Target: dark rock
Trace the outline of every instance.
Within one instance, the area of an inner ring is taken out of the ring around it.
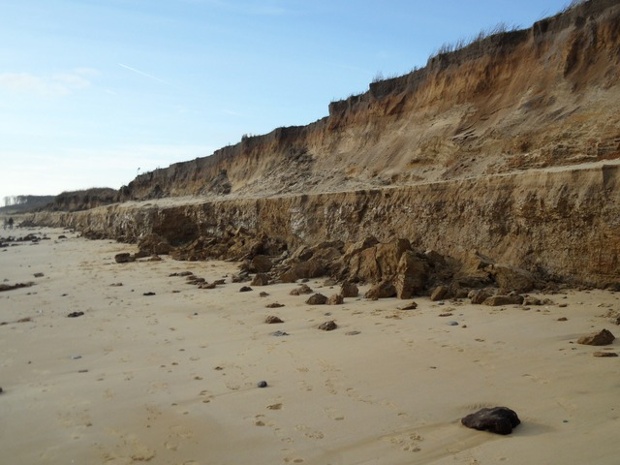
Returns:
[[[511,409],[504,407],[496,407],[492,408],[484,408],[475,413],[466,416],[460,421],[466,427],[478,430],[490,432],[503,435],[507,435],[511,433],[513,429],[521,423],[516,413]]]
[[[358,297],[359,293],[359,290],[357,286],[353,283],[347,281],[342,284],[340,294],[343,298],[353,298]]]
[[[439,301],[443,300],[447,298],[449,294],[449,288],[446,286],[438,286],[431,292],[430,299],[432,301]]]
[[[265,320],[265,323],[270,324],[276,324],[283,323],[283,320],[276,316],[270,315],[271,316],[267,316]]]
[[[288,336],[289,334],[284,331],[281,331],[279,330],[272,333],[270,334],[273,336],[280,337],[284,336]]]
[[[263,291],[259,293],[259,297],[265,297],[269,296],[269,293]]]
[[[258,382],[257,385],[258,388],[264,388],[268,387],[268,383],[267,382],[263,380]]]
[[[339,305],[343,304],[344,300],[341,294],[334,294],[330,296],[327,302],[328,305]]]
[[[275,302],[266,305],[266,308],[279,308],[284,307],[284,304],[280,304],[280,303]]]
[[[0,292],[18,289],[21,288],[33,286],[34,284],[33,282],[29,282],[27,283],[17,283],[12,285],[8,284],[0,284]]]
[[[484,300],[483,304],[490,306],[515,305],[521,305],[524,300],[523,296],[517,295],[494,295]]]
[[[314,293],[306,302],[307,304],[314,305],[323,305],[327,303],[328,299],[325,295],[318,293]]]
[[[249,292],[253,290],[252,288],[247,286],[244,286],[240,288],[239,292]]]
[[[395,287],[390,280],[385,280],[371,287],[365,294],[365,298],[372,300],[377,300],[381,298],[386,298],[395,297],[397,292]]]
[[[156,295],[156,293],[151,291],[143,293],[143,296],[152,296]]]
[[[115,255],[114,259],[115,259],[116,263],[126,263],[133,262],[137,259],[129,253],[120,253]]]
[[[225,278],[223,279],[218,279],[214,281],[214,284],[217,285],[222,285],[226,284],[226,280]]]
[[[600,332],[585,336],[578,339],[578,344],[597,346],[601,346],[608,345],[612,344],[615,339],[615,337],[611,332],[606,329],[602,329]]]
[[[140,250],[140,254],[144,256],[153,255],[166,255],[171,252],[172,248],[166,239],[154,233],[151,233],[144,236],[138,240],[138,249]]]
[[[267,274],[263,273],[257,273],[253,279],[251,283],[252,286],[265,286],[269,284],[269,277]]]
[[[34,273],[34,277],[37,278],[44,277],[44,273],[40,272],[36,273]]]
[[[272,270],[273,265],[271,260],[268,256],[264,255],[257,255],[252,258],[249,267],[249,271],[256,273],[266,273]]]
[[[539,306],[544,305],[543,300],[540,299],[536,297],[527,295],[529,296],[524,296],[524,300],[523,305],[530,306]]]
[[[593,355],[595,357],[605,358],[610,357],[618,357],[618,354],[614,352],[596,351],[598,352],[594,352]]]
[[[412,310],[417,309],[418,305],[416,302],[413,301],[408,304],[397,308],[400,310]]]
[[[309,286],[305,284],[301,284],[298,288],[291,290],[290,295],[296,295],[311,294],[313,291]]]
[[[318,329],[325,331],[331,331],[336,329],[337,328],[337,324],[332,320],[331,320],[323,323],[318,326]]]
[[[468,296],[470,299],[472,304],[481,304],[488,298],[492,296],[492,292],[490,290],[486,289],[477,289],[469,292]]]
[[[84,315],[84,312],[80,311],[75,311],[77,312],[72,312],[67,315],[68,318],[74,318],[79,317]]]
[[[184,271],[182,272],[178,272],[172,273],[167,276],[172,277],[177,276],[180,277],[184,277],[193,275],[193,272],[189,271]]]

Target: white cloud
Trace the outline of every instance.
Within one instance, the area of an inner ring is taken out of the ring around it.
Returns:
[[[78,68],[68,72],[58,73],[50,75],[37,75],[29,73],[0,73],[0,88],[1,88],[13,93],[35,95],[47,97],[59,97],[71,94],[76,91],[88,88],[91,84],[91,79],[99,74],[97,70],[86,68]]]

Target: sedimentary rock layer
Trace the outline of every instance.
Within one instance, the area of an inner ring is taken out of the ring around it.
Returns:
[[[187,195],[244,197],[346,191],[475,177],[520,170],[620,158],[620,6],[616,0],[592,0],[534,24],[531,28],[491,35],[453,52],[440,53],[430,59],[426,66],[403,76],[373,82],[366,93],[330,103],[328,116],[307,126],[279,128],[263,136],[244,136],[239,143],[218,150],[212,155],[142,174],[119,191],[119,200],[138,200]]]
[[[384,242],[397,236],[407,238],[418,248],[433,249],[458,258],[474,250],[492,257],[499,262],[521,267],[543,275],[599,285],[620,280],[620,163],[609,162],[562,169],[531,170],[527,172],[423,184],[413,186],[326,194],[186,202],[175,204],[170,200],[120,204],[75,213],[41,212],[32,215],[31,220],[42,225],[74,227],[96,237],[108,237],[134,242],[142,235],[154,233],[164,238],[174,247],[186,244],[200,237],[223,237],[243,227],[251,235],[265,235],[284,241],[291,250],[300,245],[329,240],[357,241],[371,234]]]

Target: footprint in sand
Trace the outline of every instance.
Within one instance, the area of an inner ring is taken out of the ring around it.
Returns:
[[[329,407],[323,409],[323,410],[329,419],[336,421],[341,421],[345,419],[345,416],[338,410],[334,408]]]
[[[295,430],[296,430],[304,434],[307,438],[320,440],[319,439],[324,439],[324,433],[318,430],[316,430],[306,425],[296,425]]]
[[[386,438],[392,444],[399,447],[404,451],[409,452],[420,452],[421,450],[420,443],[424,440],[422,436],[415,432],[413,433],[409,433],[401,434],[393,436]]]

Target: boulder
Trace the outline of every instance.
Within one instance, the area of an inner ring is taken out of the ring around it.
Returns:
[[[615,339],[615,337],[611,332],[606,329],[604,329],[599,332],[584,336],[578,339],[578,344],[597,346],[601,346],[608,345],[612,344]]]
[[[513,291],[518,293],[529,292],[535,287],[536,279],[530,272],[519,268],[500,265],[495,265],[491,267],[490,272],[498,287],[505,293]]]
[[[154,233],[150,233],[140,238],[138,242],[138,248],[140,252],[143,256],[156,255],[164,255],[169,254],[172,249],[172,247],[166,239]]]
[[[396,294],[399,299],[409,299],[424,289],[428,274],[428,264],[424,259],[419,257],[411,250],[405,250],[400,257],[396,270],[396,275],[393,282],[396,289]],[[407,240],[407,245],[409,244]]]
[[[330,296],[327,302],[328,305],[339,305],[343,304],[344,300],[341,294],[334,294]]]
[[[438,286],[431,292],[430,299],[432,301],[439,301],[443,300],[448,297],[449,293],[449,288],[446,286]]]
[[[395,297],[397,292],[395,287],[390,280],[384,280],[379,283],[372,286],[365,294],[365,298],[372,300],[377,300],[381,298],[386,298]]]
[[[331,331],[337,329],[337,324],[332,320],[331,320],[323,323],[318,326],[318,329],[325,331]]]
[[[485,300],[493,295],[492,291],[488,289],[477,289],[469,292],[468,296],[470,299],[472,304],[482,304]]]
[[[484,408],[472,414],[466,416],[460,421],[464,426],[477,430],[486,431],[502,435],[507,435],[511,433],[513,429],[521,423],[515,411],[505,407],[495,407],[493,408]]]
[[[250,272],[259,273],[266,273],[271,270],[273,265],[271,260],[268,256],[264,255],[256,255],[251,260],[248,268]]]
[[[342,284],[340,294],[343,298],[353,298],[358,297],[359,293],[359,288],[353,283],[347,281]]]
[[[455,283],[461,287],[476,288],[483,288],[494,283],[487,268],[493,265],[493,261],[489,258],[477,252],[470,252],[464,259],[458,271],[455,276]]]
[[[412,251],[410,241],[406,239],[400,238],[386,243],[380,243],[375,246],[376,250],[376,258],[380,273],[379,278],[386,278],[402,272],[401,267],[407,265],[409,261],[415,261],[415,255]],[[411,256],[407,263],[403,265],[401,259],[406,252],[410,252]]]
[[[131,255],[133,254],[127,253],[117,253],[114,258],[117,264],[118,263],[124,263],[133,262],[136,260],[134,256]]]
[[[310,294],[314,291],[309,286],[305,284],[301,284],[299,287],[294,289],[290,291],[290,295],[297,295]]]
[[[326,275],[328,269],[327,262],[318,257],[314,257],[305,262],[298,263],[291,265],[289,269],[280,274],[279,278],[282,282],[291,283],[301,279],[308,279],[320,277]]]
[[[328,299],[327,297],[322,294],[318,293],[314,293],[306,302],[307,304],[312,305],[323,305],[327,303]]]
[[[493,306],[512,305],[520,305],[524,302],[524,297],[520,295],[496,295],[489,297],[483,301],[483,305]]]
[[[276,316],[271,315],[266,317],[265,322],[267,324],[278,324],[283,323],[283,320]]]
[[[382,279],[390,278],[396,274],[400,258],[404,252],[411,249],[411,243],[406,239],[396,239],[386,243],[380,243],[373,237],[355,243],[348,247],[341,261],[340,277],[348,277],[362,281],[377,282]]]
[[[257,273],[251,282],[251,286],[265,286],[269,284],[269,277],[267,274],[263,273]]]

